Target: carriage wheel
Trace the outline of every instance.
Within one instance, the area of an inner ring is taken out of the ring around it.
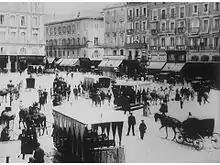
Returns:
[[[220,148],[220,134],[216,133],[213,133],[212,137],[211,135],[211,141],[213,148],[218,149]]]
[[[203,138],[199,135],[197,135],[197,137],[194,141],[193,139],[193,144],[195,148],[195,149],[199,151],[203,149],[204,145]]]
[[[177,143],[182,144],[183,144],[184,140],[183,135],[182,136],[181,132],[177,132],[176,135],[176,139]]]

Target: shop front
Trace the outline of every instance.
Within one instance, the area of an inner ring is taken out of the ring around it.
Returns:
[[[150,62],[148,67],[147,65],[147,70],[148,74],[153,75],[159,74],[161,71],[161,70],[164,66],[166,62],[151,62]]]

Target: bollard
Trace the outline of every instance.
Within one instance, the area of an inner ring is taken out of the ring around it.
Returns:
[[[8,155],[6,158],[6,163],[10,163],[9,162],[10,157]]]

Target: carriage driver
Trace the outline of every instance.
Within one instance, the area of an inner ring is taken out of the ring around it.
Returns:
[[[162,114],[162,115],[166,116],[166,113],[168,113],[168,108],[166,99],[164,99],[159,110]]]

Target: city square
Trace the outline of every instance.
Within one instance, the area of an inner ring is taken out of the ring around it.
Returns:
[[[1,138],[0,143],[0,163],[82,163],[86,162],[105,163],[219,163],[220,144],[219,77],[219,26],[220,12],[219,3],[209,2],[202,3],[178,2],[173,3],[169,2],[158,3],[146,2],[128,2],[104,5],[100,10],[99,16],[86,16],[80,11],[71,19],[63,18],[62,20],[50,19],[43,21],[44,6],[55,3],[33,2],[17,3],[21,6],[17,7],[13,2],[1,2],[0,12],[11,11],[8,15],[0,14],[0,45],[1,49],[0,58],[0,108],[1,112],[0,125]],[[27,15],[18,17],[14,13],[18,10],[31,10]],[[196,18],[197,13],[206,15],[208,19]],[[7,36],[3,26],[7,25],[7,18],[9,31]],[[199,19],[203,22],[199,33]],[[21,23],[16,27],[16,18]],[[27,23],[29,15],[33,21]],[[33,24],[30,31],[28,28],[29,24]],[[210,25],[210,29],[208,27],[206,19]],[[16,32],[20,37],[16,39]],[[3,42],[10,39],[9,43]]]

